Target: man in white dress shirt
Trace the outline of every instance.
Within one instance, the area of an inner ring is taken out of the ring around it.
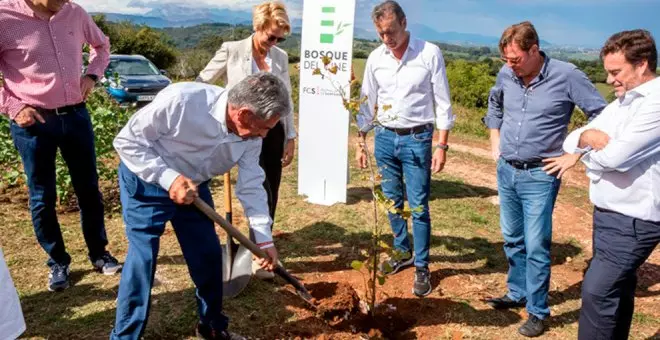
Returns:
[[[617,99],[606,107],[598,117],[584,127],[571,133],[564,143],[565,152],[584,152],[582,160],[587,169],[587,175],[590,179],[590,198],[595,206],[593,217],[593,257],[582,284],[582,305],[579,321],[579,339],[628,339],[633,314],[635,289],[637,280],[636,271],[647,259],[660,241],[660,79],[656,77],[657,52],[654,40],[650,33],[644,30],[622,31],[609,38],[600,52],[608,75],[607,82],[613,85]]]
[[[402,209],[404,205],[404,188],[412,212],[412,232],[414,240],[414,255],[411,250],[406,221],[400,214],[388,214],[394,237],[394,248],[403,254],[402,258],[393,258],[380,268],[386,274],[394,273],[405,267],[414,264],[416,268],[413,293],[418,296],[427,296],[432,290],[428,265],[431,230],[430,215],[428,205],[430,191],[431,173],[440,172],[445,165],[448,133],[454,123],[443,56],[438,46],[412,37],[406,29],[406,17],[400,5],[394,1],[386,1],[373,8],[372,19],[383,44],[371,53],[366,63],[361,95],[368,97],[358,117],[361,138],[356,155],[359,166],[365,168],[367,159],[364,150],[364,138],[367,132],[375,127],[375,147],[374,154],[382,177],[381,186],[386,197],[394,202],[395,208]],[[436,146],[432,146],[434,122],[439,131],[439,140]]]
[[[12,340],[16,339],[25,331],[26,327],[24,320],[18,295],[13,283],[3,255],[2,249],[0,247],[0,334],[0,340]]]
[[[129,246],[119,288],[115,326],[110,339],[140,339],[148,319],[150,295],[155,271],[160,238],[168,221],[172,224],[195,286],[200,320],[197,329],[198,336],[205,339],[235,339],[239,337],[227,331],[228,319],[222,312],[222,255],[213,222],[191,204],[197,196],[212,206],[213,202],[208,184],[209,180],[228,171],[235,165],[240,166],[235,193],[241,202],[257,243],[270,257],[271,261],[260,260],[260,264],[264,269],[272,271],[278,258],[270,228],[271,224],[266,193],[262,185],[265,175],[259,163],[262,139],[281,117],[290,112],[289,94],[285,86],[274,74],[258,73],[247,77],[228,91],[216,86],[199,83],[176,83],[161,91],[153,102],[136,113],[113,141],[120,157],[119,178],[122,208]]]

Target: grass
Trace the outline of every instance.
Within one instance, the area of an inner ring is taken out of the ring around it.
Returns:
[[[446,309],[434,311],[447,322],[428,326],[438,328],[438,335],[460,333],[471,338],[507,337],[517,327],[508,314],[495,314],[481,306],[477,296],[486,293],[495,294],[503,291],[506,266],[498,224],[498,209],[486,199],[496,193],[491,189],[470,184],[466,179],[441,174],[433,178],[431,189],[432,242],[431,257],[436,285],[441,288]],[[118,277],[103,277],[90,271],[76,213],[62,214],[60,219],[67,247],[73,258],[72,273],[74,285],[63,293],[53,294],[45,290],[46,276],[45,255],[35,241],[25,206],[15,206],[4,204],[0,213],[0,235],[11,273],[19,291],[28,327],[26,336],[30,338],[71,339],[106,339],[113,325]],[[285,170],[276,224],[278,247],[288,268],[310,280],[321,280],[329,275],[335,278],[344,276],[360,290],[360,282],[348,268],[351,260],[361,258],[360,251],[368,244],[370,200],[363,171],[352,169],[347,203],[326,207],[309,204],[296,194],[297,175],[295,165]],[[145,335],[146,339],[178,339],[192,337],[196,317],[194,290],[174,234],[169,227],[161,239],[159,264],[156,276],[160,284],[154,288],[151,316]],[[253,280],[240,298],[225,301],[224,309],[231,319],[231,329],[246,335],[261,337],[284,326],[305,322],[299,314],[299,306],[287,291],[276,285]],[[556,317],[552,338],[575,337],[575,313],[580,301],[572,294],[564,293],[570,298],[562,297],[552,310]],[[120,216],[115,214],[107,217],[107,228],[111,251],[123,260],[126,255],[127,245]],[[566,257],[580,259],[582,251],[577,240],[556,238],[553,250],[559,266]],[[660,320],[652,315],[636,314],[633,327],[647,334]],[[484,165],[477,157],[452,151],[449,157],[458,157]],[[216,210],[222,211],[222,188],[215,185]],[[584,201],[585,195],[570,194],[570,199]],[[240,205],[235,200],[236,216],[241,216]],[[244,218],[236,223],[245,230]],[[423,339],[423,328],[418,331]]]
[[[433,320],[414,329],[418,338],[458,339],[518,338],[516,330],[522,315],[489,310],[481,301],[484,296],[500,294],[505,290],[506,259],[503,254],[499,222],[499,209],[488,199],[496,194],[494,190],[471,183],[471,179],[442,174],[432,177],[430,208],[432,219],[431,264],[435,290],[432,296],[423,300],[410,298],[408,280],[403,292],[392,283],[386,283],[382,291],[393,296],[385,300],[419,305],[424,314],[437,316]],[[60,214],[60,221],[67,248],[73,259],[71,268],[74,285],[62,293],[54,294],[46,291],[47,271],[45,264],[46,256],[36,242],[25,202],[0,204],[0,241],[20,296],[28,328],[24,337],[42,339],[107,339],[115,318],[115,300],[120,277],[104,277],[90,271],[77,213]],[[368,245],[371,199],[364,171],[351,168],[346,204],[323,207],[310,204],[297,195],[297,167],[295,163],[284,171],[275,227],[278,247],[287,268],[307,281],[345,280],[361,291],[361,277],[349,269],[350,261],[363,258],[360,251]],[[153,302],[148,326],[145,339],[191,339],[197,318],[194,289],[173,231],[168,227],[161,239],[157,277],[159,283],[152,291]],[[244,335],[263,338],[284,328],[308,324],[313,321],[288,290],[279,285],[253,280],[239,298],[225,301],[224,310],[231,319],[231,329]],[[552,327],[546,338],[558,339],[575,338],[580,304],[579,288],[585,255],[584,240],[572,236],[557,236],[553,241],[553,275],[551,285]],[[487,132],[479,120],[484,113],[455,106],[457,121],[452,134],[475,143],[482,143]],[[126,255],[127,243],[121,217],[114,209],[107,209],[106,224],[111,250],[122,262]],[[637,312],[634,316],[632,339],[650,339],[660,324],[657,314]],[[558,201],[588,212],[590,208],[587,190],[563,185]],[[492,171],[492,161],[450,149],[448,157],[470,164],[475,171]],[[222,181],[213,181],[213,189],[217,210],[222,211]],[[246,232],[246,227],[239,202],[234,199],[236,225]],[[355,59],[354,64],[356,77],[362,78],[365,60]],[[353,150],[349,147],[349,161],[353,160]],[[596,84],[601,92],[604,84]],[[299,72],[292,68],[292,76]]]

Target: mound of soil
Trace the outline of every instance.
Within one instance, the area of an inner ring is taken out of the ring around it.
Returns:
[[[310,293],[316,301],[316,316],[324,320],[328,321],[331,325],[349,317],[357,312],[359,308],[359,298],[355,290],[349,285],[345,283],[327,282],[322,282],[314,284],[308,286]]]
[[[406,321],[397,311],[395,307],[388,305],[381,305],[377,306],[373,317],[360,311],[360,300],[357,293],[350,285],[340,282],[322,282],[310,285],[308,287],[317,304],[316,317],[323,320],[333,330],[325,334],[349,332],[353,334],[362,334],[371,339],[396,338],[402,334],[413,325],[414,321]]]

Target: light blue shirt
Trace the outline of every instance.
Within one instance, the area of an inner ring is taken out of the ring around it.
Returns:
[[[259,164],[262,138],[243,139],[227,130],[226,121],[227,91],[220,87],[196,82],[183,82],[171,85],[159,92],[154,101],[134,114],[115,139],[113,144],[125,166],[145,182],[158,184],[167,191],[177,176],[183,175],[198,183],[205,182],[218,175],[222,175],[238,164],[238,177],[236,185],[236,194],[242,205],[257,243],[272,241],[270,226],[272,224],[267,203],[267,195],[263,186],[265,175]]]
[[[582,71],[572,64],[549,58],[542,52],[545,62],[539,74],[526,88],[521,78],[517,77],[509,66],[504,65],[498,73],[495,86],[490,90],[488,111],[484,121],[488,129],[500,129],[500,155],[506,160],[513,160],[530,162],[563,155],[562,144],[567,135],[569,122],[576,104],[591,118],[599,114],[607,104],[595,87]]]

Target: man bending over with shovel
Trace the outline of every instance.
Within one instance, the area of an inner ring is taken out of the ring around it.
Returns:
[[[279,120],[281,115],[291,112],[287,87],[275,76],[269,73],[257,73],[246,78],[228,91],[220,87],[199,83],[176,83],[161,91],[153,102],[136,113],[113,141],[120,157],[119,178],[122,209],[129,246],[119,287],[115,327],[110,335],[110,339],[139,339],[143,334],[149,313],[151,288],[153,283],[160,238],[167,222],[171,222],[195,286],[200,321],[197,327],[197,336],[203,339],[242,339],[236,335],[228,332],[228,319],[222,312],[222,252],[212,221],[190,203],[198,197],[212,206],[212,199],[208,184],[211,178],[229,171],[235,165],[239,166],[236,193],[243,206],[258,245],[270,256],[270,260],[261,260],[260,265],[267,270],[273,270],[278,256],[272,240],[270,226],[272,222],[269,213],[266,193],[262,185],[265,175],[259,164],[262,139]]]

